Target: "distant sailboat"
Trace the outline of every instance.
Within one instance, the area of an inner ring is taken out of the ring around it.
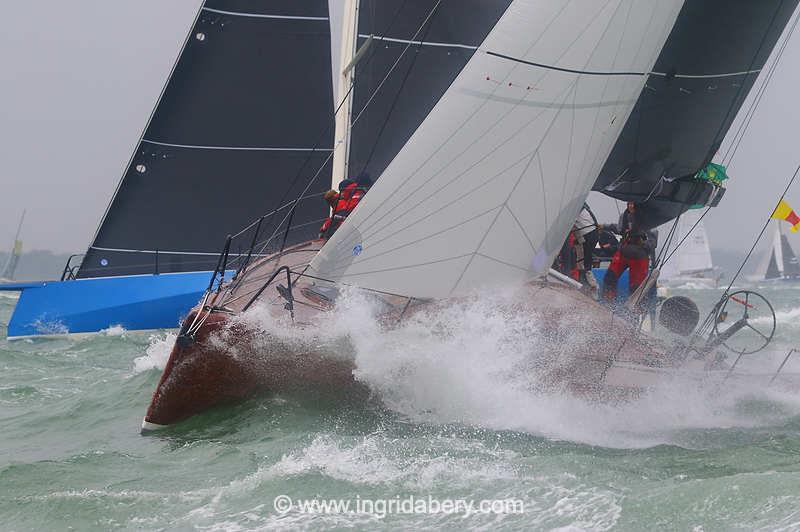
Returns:
[[[800,263],[788,240],[787,236],[782,232],[780,222],[775,221],[775,227],[772,243],[757,271],[753,280],[758,281],[800,281]]]
[[[659,280],[660,284],[673,287],[689,285],[708,287],[716,287],[721,277],[721,270],[713,265],[708,236],[702,221],[697,222],[702,214],[697,210],[690,210],[680,217],[674,241],[679,242],[685,238],[684,242],[676,251],[674,257],[663,266]]]
[[[23,250],[23,243],[20,237],[26,211],[23,211],[15,234],[14,241],[4,268],[0,276],[0,280],[11,281],[15,280],[16,269]]]
[[[56,333],[88,333],[119,325],[130,331],[176,327],[206,289],[226,234],[234,233],[260,215],[291,203],[333,150],[333,92],[330,66],[331,46],[327,0],[264,2],[204,0],[146,127],[134,151],[86,254],[72,256],[60,281],[7,284],[0,289],[23,291],[8,326],[9,339]],[[297,229],[286,242],[311,239],[328,212],[322,201],[310,201],[294,212],[293,221]],[[320,195],[330,184],[322,179],[307,195]]]

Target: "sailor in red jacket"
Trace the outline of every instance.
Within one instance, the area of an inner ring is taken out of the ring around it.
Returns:
[[[616,298],[618,279],[625,270],[629,268],[629,293],[633,293],[636,289],[647,278],[649,267],[650,243],[648,239],[647,232],[638,219],[640,206],[633,202],[628,202],[626,210],[622,213],[618,224],[609,224],[601,225],[600,229],[610,230],[622,236],[618,250],[614,254],[603,281],[603,296],[606,302],[613,304]]]
[[[320,238],[329,239],[347,217],[356,207],[361,200],[372,185],[372,182],[367,173],[363,173],[356,179],[347,179],[342,181],[339,185],[339,192],[332,190],[325,193],[324,197],[332,209],[331,216],[327,218],[320,229]]]

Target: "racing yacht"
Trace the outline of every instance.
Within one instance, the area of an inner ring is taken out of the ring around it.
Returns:
[[[638,327],[576,288],[575,283],[549,269],[592,187],[620,200],[644,203],[651,228],[677,217],[690,206],[718,204],[725,187],[704,172],[798,2],[734,0],[614,0],[602,3],[529,0],[475,1],[412,0],[399,7],[377,0],[346,1],[328,16],[343,28],[332,67],[337,105],[332,171],[326,175],[323,164],[296,199],[256,220],[240,232],[227,238],[207,293],[184,321],[143,422],[144,431],[175,423],[209,408],[264,393],[299,389],[361,390],[347,345],[328,342],[324,321],[352,291],[373,309],[381,326],[389,329],[414,316],[423,318],[500,286],[515,288],[507,311],[538,317],[555,352],[576,329],[590,333],[591,341],[545,368],[553,385],[610,399],[629,397],[679,370],[704,378],[709,374],[732,377],[735,364],[726,366],[720,351],[740,334],[754,328],[753,314],[770,309],[751,293],[729,294],[696,330],[700,313],[682,298],[662,307],[662,322],[688,337],[677,349],[640,333]],[[299,211],[322,202],[306,193],[328,174],[334,187],[345,178],[366,172],[375,178],[375,185],[327,241],[307,237],[316,228],[292,222]],[[711,18],[729,29],[738,39],[708,39],[699,51],[696,36],[705,35]],[[287,332],[281,335],[265,330],[254,317],[266,315]],[[291,330],[319,331],[313,342],[299,342]],[[759,329],[756,343],[773,334]],[[280,12],[270,21],[279,29]],[[740,348],[741,355],[762,346]]]

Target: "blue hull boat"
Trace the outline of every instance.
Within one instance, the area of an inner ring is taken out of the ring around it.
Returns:
[[[0,291],[17,291],[21,292],[15,311],[8,325],[7,335],[10,340],[34,336],[98,332],[116,326],[121,326],[128,330],[146,330],[178,327],[183,317],[201,298],[209,283],[212,272],[195,272],[156,274],[8,284],[0,285]]]

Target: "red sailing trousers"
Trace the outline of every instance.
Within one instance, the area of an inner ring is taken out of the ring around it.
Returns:
[[[648,273],[649,261],[648,257],[638,258],[625,258],[618,249],[613,256],[604,280],[603,287],[604,298],[609,302],[613,302],[616,298],[617,286],[619,278],[625,269],[629,269],[629,293],[632,294],[636,289],[646,278]]]

